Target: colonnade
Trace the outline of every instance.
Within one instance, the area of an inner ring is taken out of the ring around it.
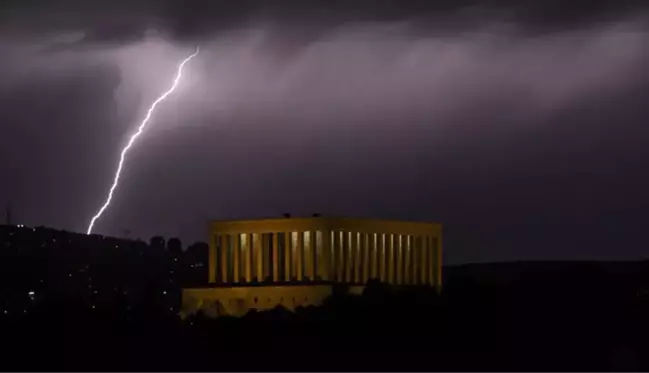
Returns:
[[[383,282],[400,285],[422,285],[441,286],[442,259],[441,234],[409,234],[357,232],[344,230],[306,230],[297,231],[246,233],[226,233],[214,232],[210,246],[209,261],[209,282],[218,284],[306,282],[325,281],[352,284],[363,284],[373,278]]]

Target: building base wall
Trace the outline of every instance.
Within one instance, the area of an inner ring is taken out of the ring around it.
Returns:
[[[188,288],[182,290],[182,304],[181,317],[186,317],[201,311],[208,317],[215,318],[221,316],[230,316],[239,317],[254,309],[259,311],[270,310],[276,307],[281,306],[293,312],[297,307],[320,306],[333,292],[333,285],[323,285],[266,286],[217,287],[207,288]],[[346,290],[352,294],[361,294],[365,286],[351,286]]]

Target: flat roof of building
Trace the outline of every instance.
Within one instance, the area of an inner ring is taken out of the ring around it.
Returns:
[[[441,235],[441,224],[432,222],[425,222],[394,220],[336,217],[312,216],[310,217],[288,217],[234,220],[215,220],[210,222],[211,231],[227,233],[253,233],[295,231],[312,231],[323,230],[346,231],[373,233],[387,233],[420,235],[424,234]]]

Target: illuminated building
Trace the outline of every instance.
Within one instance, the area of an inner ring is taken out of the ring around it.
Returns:
[[[359,293],[371,278],[393,285],[429,285],[440,289],[442,276],[442,229],[440,224],[430,223],[318,217],[229,221],[218,221],[211,223],[208,286],[183,289],[183,316],[194,313],[201,309],[207,316],[230,315],[239,316],[251,309],[264,310],[280,305],[292,311],[299,306],[318,305],[333,292],[333,284],[345,284],[350,292]]]

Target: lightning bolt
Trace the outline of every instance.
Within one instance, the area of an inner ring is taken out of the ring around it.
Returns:
[[[195,52],[186,58],[179,64],[175,78],[171,87],[154,101],[148,110],[147,114],[139,126],[137,130],[131,137],[128,143],[122,150],[117,170],[114,177],[113,183],[109,191],[107,198],[95,216],[91,220],[87,231],[87,235],[91,234],[94,225],[96,221],[110,204],[115,190],[119,182],[120,177],[126,154],[137,138],[141,135],[151,118],[158,104],[165,100],[170,95],[174,92],[182,76],[182,73],[185,66],[190,60],[198,55],[200,51],[199,47],[197,47]]]

